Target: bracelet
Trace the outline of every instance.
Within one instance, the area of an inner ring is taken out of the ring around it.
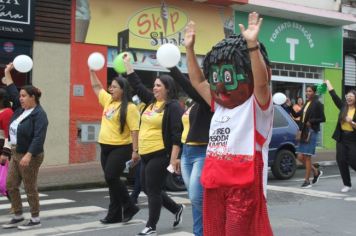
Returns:
[[[249,48],[246,49],[250,52],[252,52],[258,50],[259,50],[260,46],[259,48],[259,44],[256,45],[256,46]]]
[[[133,152],[138,153],[138,149],[134,149]]]

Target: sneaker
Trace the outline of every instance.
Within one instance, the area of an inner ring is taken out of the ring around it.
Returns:
[[[318,174],[316,177],[315,175],[312,181],[312,185],[313,184],[319,183],[318,182],[320,178],[323,174],[323,171],[320,171],[319,169]]]
[[[131,220],[136,213],[141,209],[135,205],[133,207],[126,210],[124,210],[124,217],[122,221],[123,222],[125,223]]]
[[[301,186],[301,188],[311,188],[312,186],[309,181],[304,181],[304,182]]]
[[[175,220],[173,224],[173,227],[175,227],[179,225],[182,221],[182,213],[185,207],[183,204],[181,204],[179,209],[177,213],[175,215]]]
[[[349,192],[352,188],[353,187],[345,186],[341,189],[342,194],[343,193]]]
[[[33,222],[31,219],[27,224],[21,225],[20,225],[16,228],[23,230],[27,230],[29,229],[41,227],[41,225],[40,221],[38,222]]]
[[[6,229],[13,228],[14,228],[20,225],[24,222],[24,218],[23,217],[18,219],[12,218],[9,223],[2,225],[2,228]]]
[[[139,233],[135,235],[138,236],[142,236],[147,235],[156,236],[157,234],[156,235],[156,230],[155,230],[150,227],[146,227]]]

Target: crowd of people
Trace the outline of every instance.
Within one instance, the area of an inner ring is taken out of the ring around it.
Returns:
[[[144,191],[148,198],[148,218],[144,229],[135,235],[156,235],[162,206],[173,214],[172,227],[179,226],[185,206],[172,200],[164,190],[165,179],[169,172],[181,173],[192,205],[193,233],[197,236],[235,235],[254,236],[266,236],[273,235],[267,210],[266,196],[268,149],[272,131],[273,113],[273,103],[270,89],[271,71],[266,49],[258,39],[262,20],[256,12],[249,14],[247,27],[239,25],[241,33],[222,40],[208,52],[203,62],[203,72],[198,64],[194,49],[197,36],[195,22],[188,22],[184,40],[186,50],[189,79],[177,67],[169,68],[169,73],[161,75],[155,79],[152,90],[147,88],[133,68],[129,53],[124,56],[125,76],[114,77],[107,92],[93,70],[89,70],[91,85],[103,110],[98,141],[100,145],[100,160],[110,197],[107,215],[99,222],[107,224],[130,221],[139,211],[137,200],[140,190]],[[9,172],[7,180],[7,194],[14,216],[3,228],[29,229],[41,226],[37,181],[38,172],[44,158],[43,149],[48,123],[46,113],[40,105],[41,90],[31,85],[24,86],[18,91],[11,77],[13,66],[11,62],[5,69],[6,90],[0,88],[0,133],[1,163],[9,162]],[[324,108],[317,96],[315,86],[306,86],[306,102],[299,96],[293,106],[289,99],[284,106],[299,126],[300,133],[297,158],[305,167],[305,178],[301,188],[308,188],[318,182],[323,172],[312,164],[321,123],[325,121]],[[337,143],[337,162],[344,186],[340,192],[348,192],[352,189],[349,166],[356,171],[356,161],[352,156],[356,140],[356,91],[352,90],[347,93],[345,102],[336,94],[330,82],[326,80],[326,85],[335,104],[340,111],[339,118],[333,137]],[[137,166],[135,190],[130,196],[126,184],[119,178],[127,166]],[[25,224],[19,188],[22,181],[30,207],[31,219]],[[179,104],[177,82],[193,102],[185,109]],[[139,109],[132,101],[131,90],[137,95],[142,103]]]

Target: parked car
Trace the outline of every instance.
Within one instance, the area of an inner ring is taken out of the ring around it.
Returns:
[[[296,164],[296,156],[295,152],[297,143],[296,142],[295,137],[298,127],[294,120],[291,117],[282,107],[278,105],[274,105],[274,114],[272,136],[271,141],[269,147],[269,151],[268,166],[271,167],[272,174],[278,179],[288,179],[292,177],[295,173],[297,167]],[[181,175],[174,174],[168,173],[166,181],[166,189],[173,191],[181,191],[185,190],[185,186]],[[133,181],[135,169],[137,168],[133,168],[130,172],[128,176],[129,183]]]
[[[298,128],[297,124],[285,110],[279,105],[274,105],[274,114],[272,136],[269,148],[268,166],[271,167],[271,170],[274,177],[278,179],[290,179],[295,173],[297,167],[296,162],[296,154],[295,154],[297,143],[295,138]]]

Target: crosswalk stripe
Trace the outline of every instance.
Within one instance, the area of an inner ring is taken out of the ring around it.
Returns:
[[[41,211],[40,214],[41,219],[46,218],[63,216],[79,214],[85,214],[103,211],[106,211],[106,209],[101,207],[95,206],[86,206],[82,207],[77,207],[65,208],[50,210]],[[10,216],[0,216],[0,223],[4,223],[9,221]],[[23,214],[26,219],[30,218],[30,213]]]
[[[177,192],[165,192],[168,194],[173,196],[182,195],[186,195],[189,193],[186,191],[181,191]]]
[[[59,226],[48,228],[42,228],[33,230],[25,231],[19,231],[11,233],[8,233],[7,236],[25,236],[48,235],[55,235],[57,236],[62,235],[66,235],[76,233],[88,232],[106,229],[119,228],[133,225],[138,224],[143,224],[146,222],[143,220],[133,220],[129,222],[131,223],[125,223],[127,224],[122,223],[106,225],[103,224],[98,221],[79,224],[75,224],[69,225]]]
[[[171,196],[172,200],[176,202],[178,204],[191,204],[191,202],[189,198],[185,198],[179,197]]]
[[[184,232],[184,231],[182,232],[178,232],[166,234],[161,234],[161,236],[194,236],[194,234],[188,232]]]
[[[8,201],[8,198],[6,197],[0,197],[0,201],[6,201],[4,200]],[[39,197],[47,197],[48,195],[47,194],[43,194],[39,193]],[[26,199],[27,197],[27,195],[26,194],[22,194],[21,197],[21,199]]]
[[[84,190],[76,191],[79,193],[83,193],[98,192],[108,192],[108,188],[98,188],[94,189]]]
[[[57,198],[59,199],[54,199],[44,200],[40,201],[40,205],[47,205],[56,204],[67,203],[76,202],[73,200],[61,198]],[[0,210],[3,209],[10,209],[11,205],[12,204],[1,204],[0,206]],[[28,202],[24,202],[23,205],[23,207],[27,207],[29,206]]]
[[[326,198],[337,199],[343,199],[343,198],[348,196],[349,195],[339,193],[335,193],[331,192],[323,191],[308,189],[297,188],[291,187],[286,187],[270,185],[267,185],[267,189],[270,190],[275,191],[286,192],[290,193],[301,194],[314,197]]]
[[[324,179],[333,178],[340,177],[340,174],[336,175],[328,175],[320,177],[320,179]],[[299,179],[291,179],[287,181],[299,182],[302,182],[306,179],[302,178],[297,178]]]

